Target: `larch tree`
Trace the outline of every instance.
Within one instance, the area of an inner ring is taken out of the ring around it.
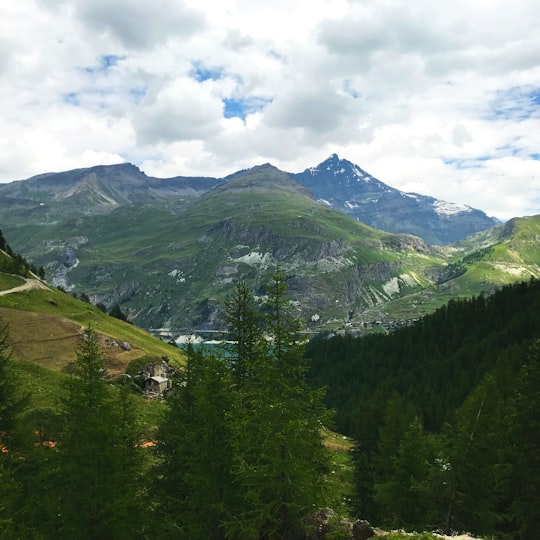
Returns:
[[[322,443],[322,428],[329,420],[327,412],[323,405],[321,392],[309,389],[305,377],[308,365],[304,353],[304,346],[300,337],[298,320],[291,314],[290,305],[285,298],[286,286],[284,274],[276,270],[268,287],[268,301],[265,316],[265,331],[270,341],[269,346],[261,350],[253,369],[253,376],[249,377],[242,388],[240,404],[231,415],[233,451],[233,471],[240,496],[239,506],[227,525],[230,538],[251,538],[280,539],[287,538],[302,529],[302,519],[322,503],[324,495],[320,476],[328,469],[327,454]]]
[[[515,521],[519,540],[525,540],[536,537],[540,528],[540,375],[540,340],[535,342],[531,348],[526,361],[519,371],[506,424],[509,441],[507,452],[511,470],[507,488],[512,500],[510,511],[512,519]]]
[[[139,520],[143,514],[138,498],[137,483],[140,469],[139,450],[136,446],[136,436],[129,398],[122,390],[120,396],[113,394],[113,389],[103,381],[104,363],[96,333],[91,329],[86,329],[81,337],[73,376],[70,380],[67,396],[62,405],[65,421],[64,430],[59,442],[60,463],[59,476],[56,482],[59,492],[59,523],[58,538],[96,539],[113,539],[133,538],[141,525]]]
[[[158,432],[157,456],[161,459],[154,470],[156,479],[153,485],[162,537],[196,540],[218,540],[225,537],[224,524],[233,504],[235,489],[231,472],[232,460],[228,416],[234,396],[231,373],[224,361],[208,351],[196,350],[189,344],[186,369],[174,380],[174,385],[167,398],[167,409]]]
[[[225,302],[225,312],[224,319],[228,329],[230,344],[227,349],[227,354],[236,388],[241,389],[247,380],[255,374],[257,364],[265,355],[266,343],[264,339],[262,325],[262,318],[256,307],[253,295],[244,280],[237,284],[232,293]]]

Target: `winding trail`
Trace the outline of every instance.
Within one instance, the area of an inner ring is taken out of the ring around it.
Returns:
[[[31,290],[38,289],[48,290],[48,287],[43,283],[37,279],[28,278],[30,279],[23,278],[26,282],[22,285],[9,289],[0,292],[0,296],[4,296],[9,294]]]

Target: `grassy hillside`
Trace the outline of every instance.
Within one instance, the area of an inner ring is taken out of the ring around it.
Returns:
[[[0,273],[0,291],[4,291],[23,285],[25,282],[23,278],[9,274]]]
[[[31,290],[0,296],[0,319],[9,326],[9,341],[15,359],[33,362],[42,367],[62,372],[74,359],[81,328],[91,325],[99,335],[108,371],[113,375],[123,372],[130,361],[140,357],[157,358],[164,356],[181,359],[182,355],[177,349],[155,338],[146,332],[136,327],[109,316],[89,304],[78,300],[54,288],[43,290]],[[0,273],[0,283],[12,282],[15,287],[21,280]],[[125,342],[129,343],[131,350],[124,350],[119,344]]]
[[[160,359],[166,355],[172,362],[184,363],[185,358],[179,349],[163,342],[141,329],[107,315],[95,307],[54,288],[46,287],[0,295],[0,324],[8,326],[8,339],[21,391],[28,396],[27,413],[35,423],[44,414],[48,419],[57,409],[61,400],[65,395],[68,382],[70,367],[75,360],[82,328],[90,326],[96,331],[104,358],[107,375],[114,377],[124,372],[130,361],[138,359]],[[141,399],[136,401],[138,422],[142,431],[147,437],[152,436],[165,407],[160,401]],[[0,293],[27,283],[22,277],[0,273]],[[121,346],[124,342],[129,344],[129,350]]]
[[[481,294],[490,294],[505,285],[540,277],[540,215],[530,217],[513,219],[505,224],[472,236],[466,240],[444,249],[448,263],[444,268],[438,269],[435,275],[436,283],[412,294],[383,303],[365,311],[364,316],[368,319],[390,320],[395,319],[412,319],[434,311],[451,300],[457,298],[465,298]]]

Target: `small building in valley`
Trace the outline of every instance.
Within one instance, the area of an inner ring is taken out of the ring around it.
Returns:
[[[169,362],[168,357],[162,357],[161,361],[156,360],[145,365],[137,374],[137,383],[141,386],[148,397],[163,397],[172,386],[172,381],[171,379],[174,375],[176,370]]]
[[[147,394],[152,395],[163,395],[170,387],[170,380],[166,377],[155,375],[156,376],[151,376],[145,379],[144,384],[144,389]]]

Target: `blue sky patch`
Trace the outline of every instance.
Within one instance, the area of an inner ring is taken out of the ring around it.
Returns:
[[[540,88],[532,91],[531,91],[529,95],[532,102],[533,103],[538,106],[540,106]]]
[[[190,74],[192,78],[199,82],[203,82],[207,80],[218,80],[223,78],[223,68],[219,67],[209,67],[205,66],[202,62],[196,62],[192,64],[192,68]]]
[[[459,158],[448,158],[443,160],[445,165],[449,165],[459,170],[481,168],[485,162],[486,162],[494,158],[492,156],[481,155],[476,157],[463,159]]]
[[[514,137],[511,143],[496,147],[494,151],[494,155],[499,157],[502,156],[510,156],[523,158],[527,156],[527,151],[524,147],[522,143],[521,137]]]
[[[361,97],[361,93],[353,87],[352,81],[348,80],[345,80],[343,84],[343,88],[344,92],[351,96],[353,99],[357,99]]]
[[[64,102],[74,106],[79,106],[80,104],[80,99],[79,95],[75,92],[70,92],[62,95],[62,98]]]
[[[259,97],[246,97],[248,98],[232,99],[227,98],[223,99],[224,107],[224,118],[230,118],[237,117],[243,120],[245,120],[248,114],[252,114],[261,110],[272,101],[271,99]]]
[[[143,100],[146,95],[147,89],[146,87],[134,87],[129,90],[129,94],[132,99],[134,103],[138,104]]]
[[[533,117],[540,117],[540,88],[536,88],[531,86],[524,87],[514,87],[507,89],[497,91],[494,98],[489,105],[488,119],[504,119],[521,121]]]
[[[127,58],[125,56],[111,55],[103,55],[99,57],[97,65],[86,67],[85,66],[84,71],[90,74],[106,72],[109,68],[116,66],[120,60]]]

